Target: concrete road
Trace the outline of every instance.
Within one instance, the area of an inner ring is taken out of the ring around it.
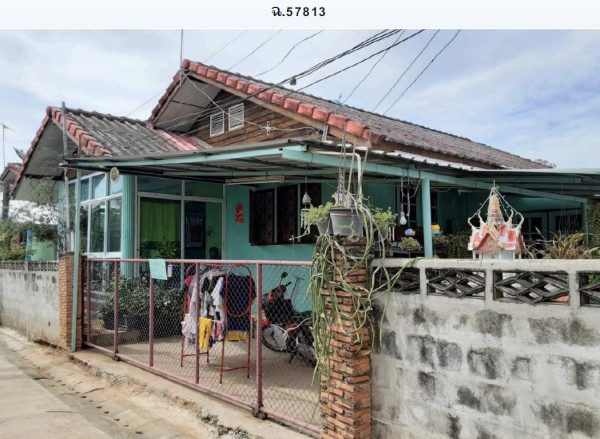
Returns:
[[[121,386],[113,385],[102,377],[93,376],[69,361],[64,352],[30,343],[14,332],[1,327],[0,332],[0,438],[23,439],[43,438],[48,439],[58,438],[63,439],[158,438],[213,438],[226,436],[212,431],[193,413],[182,410],[154,396]]]
[[[107,439],[113,437],[111,432],[103,430],[89,422],[84,415],[76,411],[40,384],[40,377],[31,373],[25,373],[22,367],[9,360],[10,353],[0,345],[0,421],[0,437],[21,438],[74,438]]]

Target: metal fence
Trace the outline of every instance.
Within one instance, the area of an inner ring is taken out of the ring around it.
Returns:
[[[178,382],[210,393],[250,409],[258,416],[268,416],[311,432],[319,433],[321,420],[318,407],[319,395],[318,379],[313,379],[314,357],[312,333],[311,300],[307,292],[310,278],[310,262],[166,260],[166,281],[150,277],[149,261],[137,259],[87,259],[84,266],[85,274],[83,331],[85,344],[89,346]]]

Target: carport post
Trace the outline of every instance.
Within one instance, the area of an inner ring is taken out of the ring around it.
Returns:
[[[421,195],[422,218],[423,236],[424,256],[429,258],[433,256],[432,234],[431,221],[431,208],[430,185],[430,180],[424,177],[421,181],[421,188],[422,186]]]
[[[257,399],[256,414],[258,415],[263,405],[262,373],[262,264],[258,263],[256,266],[256,276],[257,280],[256,285],[257,297],[256,320],[256,377]]]
[[[154,304],[155,300],[154,293],[154,278],[150,275],[149,286],[149,366],[152,367],[154,366],[154,318],[155,320],[154,311]]]
[[[76,170],[75,195],[75,209],[73,250],[73,273],[71,323],[71,352],[75,352],[77,349],[78,315],[79,311],[79,302],[80,272],[80,212],[81,190],[81,170]],[[70,192],[68,186],[65,189],[66,193]],[[67,212],[71,207],[67,206]],[[88,314],[88,319],[90,318]]]

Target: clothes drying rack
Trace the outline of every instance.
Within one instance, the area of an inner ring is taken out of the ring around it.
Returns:
[[[227,327],[225,333],[221,341],[221,359],[219,367],[219,383],[222,384],[224,373],[239,370],[246,370],[247,378],[250,378],[251,333],[252,323],[252,304],[256,296],[255,287],[250,269],[245,265],[230,265],[225,275],[224,296],[223,308],[228,323],[230,318],[237,319],[243,319],[247,316],[247,329],[239,331],[246,332],[246,359],[245,364],[238,366],[225,366],[225,345],[227,341]],[[186,337],[182,334],[181,338],[180,367],[184,366],[184,358],[191,356],[198,357],[204,355],[206,356],[206,363],[210,364],[210,350],[214,345],[205,351],[200,351],[198,338],[199,334],[199,311],[201,308],[201,302],[202,296],[200,293],[201,285],[196,284],[195,293],[197,296],[195,301],[196,305],[196,337],[194,341],[194,352],[186,354],[185,349]],[[232,296],[233,287],[231,283],[232,273],[233,270],[242,270],[247,273],[246,277],[248,282],[246,290],[248,295],[247,300],[247,305],[241,310],[235,310],[235,303]],[[189,296],[186,292],[183,303],[183,316],[190,312],[190,300]],[[199,283],[200,278],[196,272],[193,282]],[[221,266],[215,265],[210,268],[224,268]]]

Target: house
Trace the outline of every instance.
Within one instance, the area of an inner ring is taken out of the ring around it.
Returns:
[[[8,218],[11,191],[15,182],[15,181],[21,170],[21,165],[17,163],[8,163],[0,175],[0,183],[2,187],[2,211],[1,218],[4,219]]]
[[[64,201],[63,172],[68,172],[70,200],[80,199],[79,214],[72,208],[70,218],[79,218],[81,251],[97,257],[156,257],[309,260],[312,252],[311,236],[294,243],[290,239],[300,234],[300,214],[302,194],[308,193],[314,205],[328,200],[335,190],[340,164],[339,155],[344,143],[364,159],[364,191],[373,204],[405,212],[409,220],[405,228],[417,229],[417,238],[423,241],[426,256],[433,255],[431,227],[438,225],[447,235],[467,229],[466,219],[484,201],[494,182],[524,216],[523,233],[526,241],[561,230],[586,229],[587,204],[600,189],[600,172],[596,169],[557,169],[469,139],[351,107],[186,59],[146,121],[75,109],[48,108],[16,180],[14,196],[26,200],[34,187],[53,179]],[[62,126],[67,130],[69,154],[63,157]]]

